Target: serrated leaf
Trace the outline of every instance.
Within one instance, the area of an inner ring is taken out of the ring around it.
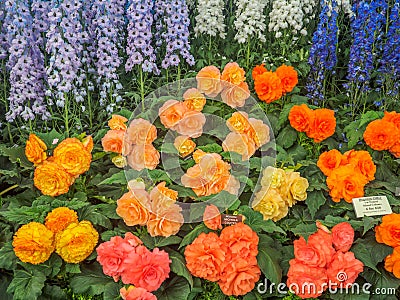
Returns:
[[[280,145],[282,147],[286,149],[290,148],[293,145],[297,138],[297,131],[290,126],[289,125],[285,127],[279,133],[279,134],[276,139],[276,143]]]
[[[120,184],[127,185],[127,181],[126,176],[124,171],[120,171],[120,172],[113,174],[111,177],[107,178],[98,184],[99,185],[105,185]]]
[[[120,291],[121,287],[118,283],[115,282],[111,282],[106,285],[103,297],[103,300],[116,300],[121,299],[120,295]]]
[[[26,224],[32,221],[41,222],[43,222],[44,216],[44,215],[49,209],[49,207],[45,207],[41,206],[33,207],[21,206],[23,207],[11,209],[13,210],[0,212],[0,215],[10,222],[13,222],[19,224]]]
[[[171,184],[172,182],[171,178],[169,176],[165,171],[156,169],[154,170],[148,170],[148,173],[151,179],[156,183],[164,181],[168,184]]]
[[[7,293],[13,293],[13,300],[36,300],[38,296],[42,293],[42,288],[44,287],[44,283],[47,277],[41,272],[34,269],[31,273],[25,270],[15,270],[13,279],[10,284],[7,290]]]
[[[42,133],[38,133],[36,134],[39,138],[43,140],[43,141],[49,148],[53,146],[54,148],[53,141],[56,140],[57,140],[57,144],[58,144],[65,139],[65,135],[58,132],[53,128],[50,132]]]
[[[371,229],[375,227],[375,225],[379,224],[379,218],[375,218],[368,216],[364,216],[362,220],[364,229],[363,230],[363,234],[361,235],[364,235]]]
[[[317,231],[317,228],[315,223],[311,224],[305,224],[303,223],[296,226],[296,227],[291,230],[295,235],[304,237],[307,240],[309,236]]]
[[[17,261],[17,257],[16,257],[12,246],[12,242],[8,242],[4,244],[4,245],[0,250],[0,268],[2,268],[8,270],[13,270],[15,267]]]
[[[180,253],[169,248],[164,249],[167,251],[172,262],[170,268],[171,266],[171,271],[178,275],[183,277],[187,280],[190,285],[190,287],[193,287],[193,278],[186,266],[186,262],[184,258]]]
[[[176,276],[172,279],[172,280],[168,282],[166,286],[160,289],[156,292],[154,293],[157,297],[158,300],[187,300],[188,296],[190,293],[190,287],[186,279],[182,277]]]
[[[383,268],[379,268],[378,272],[371,270],[365,270],[362,274],[366,281],[374,286],[368,290],[372,294],[370,298],[372,300],[389,300],[394,299],[392,300],[398,299],[394,293],[400,286],[400,280],[396,278],[388,272]],[[378,288],[380,292],[381,291],[385,290],[385,293],[374,293]],[[389,291],[391,291],[391,295],[390,296]]]
[[[178,154],[178,151],[172,143],[163,143],[161,146],[160,152],[163,153],[174,154]]]
[[[286,104],[283,108],[279,115],[278,124],[276,125],[278,125],[276,129],[279,130],[282,126],[288,119],[288,118],[290,111],[295,104],[291,103],[290,104]]]
[[[68,272],[66,273],[77,274],[81,273],[80,266],[79,264],[66,263],[65,266],[65,271]]]
[[[41,295],[38,300],[63,300],[67,299],[67,295],[65,291],[60,288],[59,286],[53,285],[48,285],[48,284],[44,286],[42,297]]]
[[[157,237],[155,243],[155,247],[163,247],[171,245],[178,244],[182,241],[182,238],[178,236],[171,236],[167,237]]]
[[[307,193],[307,198],[305,201],[306,204],[309,210],[312,217],[313,218],[320,207],[325,204],[326,200],[326,199],[322,191],[313,191]]]
[[[87,293],[91,295],[98,295],[104,292],[107,285],[112,282],[112,278],[104,275],[102,270],[100,266],[96,263],[92,264],[85,267],[86,268],[82,268],[82,273],[71,278],[70,285],[75,294],[83,294]]]
[[[263,273],[267,279],[276,284],[280,283],[282,278],[282,270],[279,264],[280,256],[281,258],[280,252],[275,249],[271,247],[271,244],[267,236],[263,235],[259,235],[259,243],[258,248],[259,252],[257,256],[257,261],[260,268]]]
[[[9,158],[10,161],[14,163],[18,163],[21,167],[26,168],[33,168],[33,164],[26,158],[25,151],[25,146],[16,146],[18,147],[14,147],[3,149],[2,150],[3,155]]]
[[[198,225],[192,230],[187,234],[184,237],[181,243],[180,244],[178,249],[180,249],[185,246],[191,244],[197,237],[199,235],[204,232],[204,233],[208,233],[212,231],[212,230],[208,228],[203,224],[205,223],[202,223]]]
[[[215,143],[214,143],[203,146],[198,146],[197,148],[204,151],[204,152],[211,153],[221,153],[223,150],[221,146]]]
[[[27,271],[39,271],[43,273],[46,277],[51,278],[55,277],[60,271],[62,264],[62,259],[57,254],[53,253],[47,261],[43,263],[36,265],[34,265],[26,263],[19,262],[19,264],[23,266]]]
[[[361,261],[366,266],[376,271],[376,272],[380,272],[379,271],[376,266],[378,262],[374,260],[371,254],[365,245],[359,243],[359,244],[354,245],[351,250],[355,255],[355,257]]]
[[[97,206],[85,206],[78,211],[79,217],[80,215],[80,220],[85,220],[89,221],[93,224],[95,225],[99,225],[108,229],[112,229],[112,225],[108,217],[105,216],[101,214],[101,213],[97,211]]]
[[[255,211],[251,208],[247,206],[241,206],[238,211],[238,213],[244,215],[246,218],[244,222],[254,230],[255,232],[259,232],[264,231],[268,233],[278,232],[284,234],[285,232],[271,220],[263,220],[263,217],[261,213],[257,211]]]

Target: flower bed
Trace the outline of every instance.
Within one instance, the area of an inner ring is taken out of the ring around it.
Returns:
[[[1,114],[0,175],[0,299],[199,299],[398,299],[400,295],[400,195],[399,6],[399,0],[344,1],[324,0],[247,1],[121,0],[8,0],[0,3]]]

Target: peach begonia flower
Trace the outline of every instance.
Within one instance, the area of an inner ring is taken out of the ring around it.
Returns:
[[[174,147],[178,150],[179,154],[183,157],[185,157],[189,155],[193,152],[196,147],[196,145],[194,141],[192,141],[190,137],[186,136],[177,136],[174,141]]]
[[[111,130],[126,130],[127,128],[126,121],[127,123],[128,119],[120,115],[112,115],[112,117],[108,122],[108,126],[109,126]]]
[[[137,190],[133,191],[129,191],[123,195],[120,199],[117,200],[117,206],[116,213],[123,219],[125,224],[129,226],[142,225],[143,227],[147,223],[149,216],[150,202],[150,198],[148,194],[145,190]]]
[[[239,66],[236,62],[231,62],[227,64],[226,64],[223,70],[221,77],[222,82],[225,87],[231,87],[231,85],[238,85],[245,81],[245,73],[244,69]]]
[[[106,134],[102,139],[101,141],[102,145],[104,151],[109,152],[122,153],[123,146],[124,142],[125,131],[123,130],[109,130]]]
[[[206,103],[206,99],[204,95],[196,88],[190,88],[183,94],[184,102],[183,102],[186,107],[190,110],[201,112],[203,108]]]
[[[177,124],[182,120],[186,113],[187,112],[189,111],[186,105],[182,102],[175,100],[167,100],[159,110],[159,114],[161,122],[166,128],[170,129],[174,129]]]
[[[201,69],[196,76],[197,84],[197,89],[206,95],[210,97],[216,97],[222,90],[221,78],[221,74],[218,68],[214,66],[208,66]]]
[[[47,159],[47,155],[46,153],[47,147],[45,143],[38,137],[34,134],[30,134],[29,137],[28,141],[26,143],[25,152],[26,158],[36,166],[38,165]]]
[[[156,296],[145,289],[140,287],[136,287],[131,285],[127,289],[124,287],[120,289],[120,294],[122,299],[125,300],[139,300],[137,299],[144,300],[157,300]]]
[[[237,111],[232,114],[232,115],[226,122],[227,127],[233,132],[239,133],[241,134],[246,133],[250,130],[250,125],[247,113],[242,111]]]
[[[207,205],[204,212],[203,217],[203,221],[207,228],[214,230],[221,229],[222,229],[221,220],[221,215],[219,209],[214,205]]]
[[[155,126],[148,121],[141,118],[133,120],[129,125],[129,129],[128,127],[127,132],[126,138],[128,142],[132,144],[139,145],[151,144],[157,137],[157,130]]]
[[[174,128],[180,135],[188,136],[192,138],[196,138],[202,135],[203,131],[203,127],[206,122],[206,119],[204,114],[200,112],[196,111],[189,111],[184,114],[184,115],[182,119],[178,122]]]
[[[254,154],[256,149],[254,141],[248,137],[249,136],[245,134],[241,134],[234,132],[230,132],[227,136],[225,140],[223,141],[222,146],[224,151],[236,152],[242,155],[242,159],[243,161],[247,160]]]
[[[238,85],[234,85],[228,86],[222,91],[221,96],[222,101],[228,105],[233,108],[239,107],[243,107],[245,105],[245,101],[250,97],[250,93],[248,85],[246,82],[242,82]]]
[[[155,148],[152,144],[147,144],[145,145],[134,145],[130,153],[127,157],[128,164],[135,170],[140,171],[146,168],[152,170],[156,168],[159,163],[160,158],[160,154]]]
[[[166,237],[177,234],[181,227],[184,222],[183,214],[181,213],[182,209],[179,205],[175,204],[170,204],[167,209],[161,209],[157,208],[157,210],[153,205],[153,211],[150,215],[147,224],[147,229],[149,233],[152,237],[157,236],[161,236]]]

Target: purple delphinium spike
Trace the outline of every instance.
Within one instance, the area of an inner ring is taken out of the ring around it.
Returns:
[[[382,55],[380,55],[379,63],[380,67],[379,66],[378,86],[381,86],[384,82],[388,83],[390,87],[386,91],[387,96],[394,96],[398,95],[399,91],[400,79],[400,37],[400,18],[399,14],[400,8],[400,0],[395,0],[394,4],[391,8],[388,23],[387,29],[388,28],[382,49]],[[393,86],[390,86],[391,82],[393,82]]]
[[[6,29],[4,25],[5,19],[6,17],[5,2],[1,1],[0,4],[0,61],[6,59],[7,57],[7,53],[6,46],[7,42],[6,33]]]
[[[9,71],[9,78],[10,88],[8,102],[9,100],[9,110],[6,115],[6,120],[10,122],[14,121],[17,117],[21,117],[24,121],[34,120],[36,116],[40,116],[44,120],[51,117],[44,102],[44,61],[43,56],[36,42],[33,27],[33,20],[29,11],[28,0],[22,0],[18,1],[6,1],[6,10],[8,14],[4,20],[4,26],[7,26],[6,36],[4,41],[8,46],[8,55],[7,68]]]
[[[156,64],[156,57],[154,49],[152,45],[152,34],[153,16],[152,12],[154,4],[152,0],[129,0],[129,6],[127,10],[128,27],[128,31],[126,51],[128,56],[125,66],[125,70],[129,73],[135,65],[141,65],[143,71],[156,74],[159,74],[159,70]]]
[[[39,47],[44,49],[45,45],[45,33],[49,28],[49,24],[48,15],[53,5],[53,1],[39,0],[32,0],[31,4],[31,8],[33,19],[33,25],[32,25],[35,36],[36,43],[40,46]]]
[[[351,30],[353,39],[353,43],[350,49],[350,54],[347,78],[356,90],[360,90],[363,92],[370,90],[370,83],[371,77],[374,67],[374,62],[376,54],[376,50],[374,50],[374,45],[377,45],[382,37],[382,30],[386,20],[385,16],[387,8],[387,3],[383,0],[374,0],[369,3],[364,1],[360,2],[355,2],[353,5],[353,10],[355,13],[351,20]],[[348,83],[344,87],[349,88]]]
[[[163,69],[165,69],[171,66],[178,66],[180,60],[180,56],[190,65],[194,65],[195,62],[193,57],[190,53],[189,34],[189,28],[190,22],[188,9],[185,0],[170,0],[166,1],[156,0],[156,13],[155,18],[157,19],[156,26],[157,32],[159,32],[161,39],[157,38],[158,42],[157,46],[161,46],[160,41],[164,42],[166,50],[164,58],[161,64]]]
[[[338,4],[336,0],[329,2],[322,0],[320,2],[322,8],[317,29],[314,33],[312,40],[312,44],[308,61],[311,67],[309,79],[306,85],[308,92],[308,97],[314,100],[314,104],[318,105],[318,100],[324,100],[324,93],[323,89],[326,72],[330,72],[334,74],[337,61],[336,50],[338,41],[337,38],[338,27],[337,23],[338,11]]]
[[[107,1],[99,0],[95,0],[92,8],[94,12],[93,27],[95,39],[95,52],[93,52],[95,69],[96,73],[98,76],[96,81],[100,91],[100,104],[103,105],[106,101],[107,95],[111,95],[117,102],[123,99],[118,95],[118,92],[122,87],[119,81],[119,77],[117,71],[123,60],[118,56],[121,49],[123,35],[124,15],[125,0],[111,0]]]
[[[47,39],[46,46],[46,50],[50,57],[47,69],[48,81],[49,89],[46,94],[52,95],[56,102],[57,106],[64,107],[65,94],[73,92],[76,101],[81,102],[85,93],[83,86],[83,82],[86,78],[86,74],[82,68],[82,61],[84,46],[89,40],[89,35],[83,28],[81,22],[82,4],[82,0],[65,0],[58,6],[52,8],[49,14],[50,27],[46,35]]]

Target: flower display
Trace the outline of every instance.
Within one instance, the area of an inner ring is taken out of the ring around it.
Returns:
[[[25,225],[24,225],[18,229],[14,236],[12,244],[15,254],[21,261],[33,264],[39,264],[44,262],[48,260],[50,256],[53,252],[55,248],[54,241],[54,235],[52,231],[46,228],[43,224],[35,222],[31,222]]]
[[[300,176],[300,173],[272,167],[269,166],[263,170],[263,174],[261,180],[261,189],[256,193],[252,205],[251,203],[253,209],[260,212],[263,216],[265,220],[271,219],[276,222],[286,216],[288,212],[288,208],[293,206],[298,201],[303,201],[307,199],[307,189],[309,185],[308,180]]]
[[[258,253],[258,235],[248,226],[241,222],[234,225],[226,227],[221,231],[221,236],[211,232],[207,234],[202,233],[189,245],[185,248],[185,257],[187,266],[192,275],[212,281],[217,282],[224,294],[237,296],[244,295],[253,289],[260,276],[260,270],[257,264],[256,256]]]
[[[329,288],[336,289],[351,286],[355,281],[364,268],[364,264],[359,260],[355,258],[354,253],[349,251],[350,248],[353,243],[354,231],[349,223],[340,223],[334,226],[331,233],[325,226],[317,222],[318,231],[308,237],[307,243],[303,237],[294,241],[294,259],[289,261],[290,266],[288,273],[287,285],[295,294],[303,299],[319,297],[328,286],[328,279],[330,283]],[[313,285],[315,289],[302,289],[304,284]],[[343,234],[340,238],[337,234],[343,230]]]
[[[342,155],[338,150],[333,149],[320,155],[317,165],[320,169],[327,177],[326,181],[333,201],[338,202],[343,199],[347,202],[351,203],[353,198],[364,197],[364,188],[366,184],[375,179],[376,167],[370,155],[367,151],[360,151],[350,150]]]
[[[291,126],[295,129],[300,132],[305,132],[308,137],[313,139],[315,143],[319,143],[328,138],[334,134],[336,129],[336,120],[333,110],[325,109],[324,108],[320,109],[311,110],[306,104],[302,104],[293,106],[289,114],[289,119]]]
[[[378,151],[389,150],[395,157],[399,157],[400,139],[400,113],[394,112],[385,112],[384,118],[373,121],[369,123],[364,133],[364,139],[367,145],[373,149]]]

